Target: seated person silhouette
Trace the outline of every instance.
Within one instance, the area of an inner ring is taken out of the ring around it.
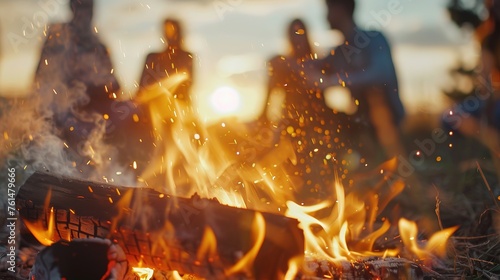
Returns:
[[[49,27],[35,76],[35,90],[39,97],[45,110],[50,109],[55,127],[64,141],[69,147],[69,151],[85,166],[88,160],[82,148],[89,141],[94,141],[98,138],[118,149],[124,149],[132,144],[138,149],[140,134],[135,137],[130,137],[129,131],[140,125],[132,119],[140,119],[140,114],[132,102],[116,100],[120,87],[116,78],[110,57],[106,48],[100,41],[92,25],[94,0],[70,0],[69,4],[73,15],[72,19],[67,23],[54,24]],[[131,165],[134,160],[132,153],[120,153],[120,164]]]
[[[472,93],[463,96],[463,100],[458,101],[454,106],[444,112],[442,120],[445,130],[454,132],[455,139],[459,139],[463,136],[474,138],[488,148],[491,154],[495,171],[500,181],[500,71],[500,3],[497,1],[487,2],[489,6],[489,17],[483,24],[478,26],[476,33],[481,45],[481,55],[480,66],[477,71],[473,71],[466,73],[471,79],[475,80],[475,87]],[[477,168],[475,161],[469,166],[473,169]],[[473,154],[477,155],[476,147]]]
[[[358,131],[351,134],[352,139],[358,138],[358,142],[363,146],[361,155],[372,153],[371,157],[375,159],[370,167],[375,167],[378,163],[392,157],[406,154],[400,139],[400,132],[399,127],[405,115],[405,111],[399,96],[398,82],[389,44],[383,34],[377,31],[366,31],[358,28],[354,20],[355,0],[326,0],[328,11],[327,18],[331,28],[338,30],[342,33],[345,39],[344,43],[332,50],[330,56],[310,62],[315,67],[305,67],[305,75],[310,84],[323,89],[335,86],[347,87],[358,104],[357,112],[350,118],[352,127],[358,127]],[[385,151],[385,155],[372,154],[375,151],[382,150],[372,146],[374,141],[379,143]],[[368,140],[369,136],[373,140]]]
[[[322,94],[319,90],[309,87],[305,79],[294,70],[298,67],[305,67],[304,63],[313,59],[313,54],[305,24],[300,19],[295,19],[289,24],[288,35],[291,51],[287,56],[274,56],[268,63],[268,90],[267,105],[260,119],[273,122],[272,118],[267,117],[268,111],[273,105],[271,96],[279,94],[283,95],[284,100],[283,104],[279,104],[279,113],[276,121],[278,129],[278,137],[285,138],[290,141],[297,157],[297,165],[289,164],[286,168],[294,186],[298,188],[301,197],[310,201],[318,200],[325,196],[329,191],[335,178],[335,168],[339,169],[339,174],[343,174],[343,167],[335,162],[335,158],[346,148],[342,147],[343,140],[335,142],[333,138],[341,139],[336,131],[338,127],[333,110],[327,107]]]

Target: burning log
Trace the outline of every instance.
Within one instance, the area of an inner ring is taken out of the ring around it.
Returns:
[[[123,248],[131,266],[141,266],[196,275],[212,279],[228,279],[242,275],[257,279],[274,279],[279,275],[284,275],[292,258],[303,255],[304,249],[304,238],[297,221],[283,216],[224,206],[214,200],[200,199],[197,195],[189,199],[170,197],[150,189],[130,188],[53,176],[46,173],[34,173],[20,189],[17,198],[17,205],[21,216],[32,233],[41,235],[36,239],[49,241],[47,245],[60,240],[97,237],[111,239]]]

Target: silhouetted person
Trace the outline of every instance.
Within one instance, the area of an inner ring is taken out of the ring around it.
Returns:
[[[332,183],[335,178],[335,169],[339,169],[339,174],[343,175],[343,167],[337,160],[342,152],[346,149],[337,131],[339,127],[334,111],[326,106],[322,93],[318,89],[310,87],[304,77],[296,72],[297,68],[303,69],[308,61],[312,60],[314,55],[308,37],[306,26],[301,20],[295,19],[290,23],[287,34],[290,45],[290,54],[283,56],[275,56],[268,63],[268,103],[260,120],[266,120],[267,111],[273,105],[271,96],[280,92],[284,100],[280,107],[278,120],[269,120],[277,123],[279,137],[285,141],[290,141],[297,157],[296,165],[290,163],[285,168],[294,185],[300,189],[301,199],[322,199],[331,189]]]
[[[163,52],[157,53],[151,53],[147,56],[144,69],[141,76],[139,85],[141,90],[146,89],[146,91],[154,88],[166,78],[174,75],[175,74],[187,74],[187,80],[182,83],[175,91],[176,98],[183,100],[189,100],[191,96],[189,96],[193,78],[193,55],[183,49],[183,36],[181,27],[178,21],[170,19],[166,19],[164,23],[163,28],[167,46]]]
[[[334,86],[343,86],[347,87],[358,104],[357,112],[351,117],[352,125],[359,127],[359,134],[369,130],[375,141],[378,141],[385,151],[385,159],[396,156],[405,155],[403,146],[400,140],[399,126],[405,115],[405,111],[399,96],[398,82],[389,44],[383,34],[377,31],[366,31],[359,28],[356,24],[353,17],[355,6],[355,0],[326,0],[328,11],[327,18],[331,28],[338,30],[344,35],[345,40],[343,44],[335,48],[326,58],[312,62],[315,66],[313,71],[309,71],[309,67],[305,67],[307,81],[322,89]],[[368,148],[373,141],[362,139],[359,141],[364,141],[365,151],[378,150],[374,148]]]
[[[103,143],[109,144],[112,148],[127,150],[127,153],[120,153],[116,157],[111,154],[98,155],[105,159],[112,158],[113,162],[128,166],[132,166],[133,161],[138,160],[135,150],[127,149],[132,147],[140,151],[140,138],[144,137],[138,129],[141,115],[131,101],[117,101],[119,87],[108,51],[98,38],[92,24],[94,0],[70,0],[70,6],[73,16],[70,22],[51,25],[47,32],[47,38],[42,50],[40,59],[35,76],[35,91],[40,97],[42,109],[51,111],[56,131],[66,144],[69,152],[79,166],[86,166],[92,153],[89,144],[94,146]],[[97,157],[92,160],[97,161]]]
[[[192,130],[191,136],[197,133],[196,116],[193,108],[190,94],[193,78],[193,55],[183,49],[183,35],[180,23],[176,20],[166,19],[163,25],[164,36],[167,46],[162,52],[148,54],[140,80],[137,95],[137,99],[143,111],[149,113],[148,125],[154,133],[155,143],[152,159],[157,161],[150,165],[143,175],[149,184],[157,186],[176,186],[180,194],[183,189],[190,190],[189,176],[186,172],[186,167],[188,160],[179,149],[179,141],[185,131]],[[179,186],[184,184],[188,186],[185,188]],[[175,134],[180,132],[180,136]]]
[[[64,96],[68,94],[76,95],[69,88],[81,86],[85,86],[85,93],[89,100],[85,105],[86,109],[92,110],[101,113],[105,113],[113,97],[113,92],[116,96],[120,87],[114,75],[114,71],[109,54],[106,48],[100,41],[92,24],[94,0],[70,0],[70,6],[73,16],[69,23],[55,24],[50,26],[37,69],[35,77],[36,86],[43,92],[48,89],[53,94]],[[49,85],[56,87],[46,89],[42,87]],[[63,92],[57,92],[58,88]]]

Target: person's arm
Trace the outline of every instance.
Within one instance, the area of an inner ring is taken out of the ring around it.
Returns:
[[[339,72],[335,75],[331,75],[331,71],[324,72],[324,68],[327,66],[333,67],[335,56],[340,56],[357,55],[352,50],[348,49],[343,45],[337,48],[334,55],[331,55],[324,59],[314,62],[318,65],[325,65],[321,67],[311,67],[307,71],[306,75],[308,82],[312,85],[318,86],[323,89],[328,87],[341,85],[344,81],[346,86],[357,87],[384,86],[389,81],[394,78],[394,67],[390,47],[387,41],[381,33],[376,34],[378,35],[369,38],[370,44],[363,49],[357,49],[365,52],[367,61],[365,68],[355,72],[345,73]]]
[[[391,80],[394,79],[394,67],[390,47],[388,43],[382,34],[378,34],[377,36],[369,38],[371,41],[366,50],[368,62],[365,68],[357,72],[345,73],[339,73],[341,79],[345,81],[348,86],[357,87],[384,86]]]
[[[388,158],[403,156],[407,154],[401,140],[399,131],[393,120],[394,117],[389,106],[382,90],[378,87],[371,87],[366,95],[366,99],[368,103],[369,111],[369,117],[375,129],[375,132],[380,143],[384,149]]]

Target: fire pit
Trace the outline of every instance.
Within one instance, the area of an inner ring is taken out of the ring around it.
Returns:
[[[22,186],[17,197],[16,203],[27,229],[23,236],[33,235],[41,242],[55,252],[67,250],[88,250],[81,246],[88,237],[89,243],[86,248],[95,246],[92,238],[105,238],[122,248],[129,266],[149,268],[158,271],[176,271],[181,274],[189,274],[208,279],[291,279],[298,277],[305,279],[340,277],[347,279],[397,278],[422,279],[424,271],[418,264],[407,260],[388,257],[395,254],[389,250],[377,253],[384,258],[366,257],[353,251],[342,255],[342,241],[331,245],[338,255],[330,256],[326,247],[322,249],[324,255],[304,256],[304,238],[309,238],[308,243],[320,238],[322,232],[317,232],[318,237],[312,236],[314,230],[321,222],[307,224],[307,218],[299,217],[306,234],[299,227],[298,221],[285,216],[225,206],[214,200],[202,199],[196,195],[189,199],[169,196],[150,189],[130,188],[54,176],[46,173],[35,173]],[[406,244],[422,257],[432,253],[437,244],[432,245],[432,237],[429,246],[422,249],[415,243]],[[359,249],[367,243],[373,243],[379,237],[376,232],[358,243]],[[77,239],[75,245],[65,247],[53,242]],[[443,242],[455,230],[443,231],[444,237],[437,242]],[[102,247],[104,251],[94,257],[105,257],[107,246]],[[299,211],[296,206],[290,205],[290,211]],[[46,253],[38,257],[41,264]],[[165,211],[149,211],[155,209],[165,209]],[[385,226],[377,230],[383,233]],[[60,264],[67,268],[71,264]]]

